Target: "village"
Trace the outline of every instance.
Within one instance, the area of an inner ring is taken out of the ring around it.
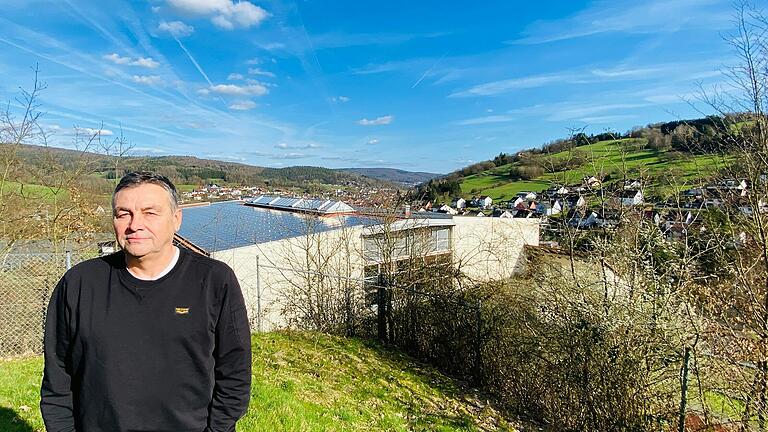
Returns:
[[[630,212],[638,213],[661,229],[669,238],[681,238],[700,224],[700,212],[709,209],[717,209],[740,212],[744,215],[750,215],[756,211],[748,197],[749,183],[746,179],[724,179],[699,187],[686,189],[664,201],[645,196],[643,180],[627,179],[607,186],[596,176],[583,177],[581,184],[554,185],[540,192],[524,191],[517,193],[514,199],[496,202],[489,196],[474,197],[469,200],[459,197],[454,197],[450,203],[436,204],[427,201],[419,208],[418,212],[433,212],[465,216],[509,218],[540,218],[542,241],[550,240],[552,235],[566,227],[577,230],[614,229],[620,224],[622,216]],[[768,212],[768,204],[761,201],[757,210],[761,213]],[[556,242],[547,241],[549,245],[557,246]]]

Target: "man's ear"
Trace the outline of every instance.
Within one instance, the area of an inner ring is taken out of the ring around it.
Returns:
[[[182,221],[182,210],[181,208],[177,208],[174,214],[174,218],[175,232],[177,232],[180,228]]]

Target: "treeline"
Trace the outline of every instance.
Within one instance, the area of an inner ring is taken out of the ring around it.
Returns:
[[[237,163],[203,159],[189,156],[135,157],[130,156],[119,158],[98,153],[47,147],[21,145],[18,151],[19,160],[27,167],[25,171],[31,174],[19,178],[20,181],[34,182],[33,177],[38,179],[42,176],[32,174],[50,165],[50,161],[54,160],[61,169],[71,171],[86,164],[92,175],[85,182],[99,190],[109,189],[109,185],[114,185],[115,178],[128,171],[142,170],[156,172],[166,176],[176,183],[203,186],[210,183],[222,183],[238,185],[305,188],[314,185],[345,185],[352,184],[385,187],[391,186],[388,182],[369,178],[353,173],[325,168],[308,166],[301,166],[281,168],[266,168]]]

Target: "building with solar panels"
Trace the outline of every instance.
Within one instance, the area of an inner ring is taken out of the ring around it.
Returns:
[[[244,205],[287,211],[308,213],[323,216],[335,216],[356,214],[356,209],[341,201],[313,199],[294,198],[262,195],[256,198],[244,200]]]
[[[180,234],[188,246],[227,263],[233,268],[242,288],[254,330],[267,330],[294,326],[296,313],[301,313],[302,305],[296,298],[321,298],[329,302],[364,298],[383,272],[405,271],[405,266],[415,263],[451,265],[474,280],[506,279],[521,269],[525,245],[538,245],[539,233],[538,220],[465,217],[434,213],[401,213],[387,217],[370,217],[370,212],[356,213],[353,208],[340,201],[261,196],[245,202],[215,203],[209,206],[184,208]]]

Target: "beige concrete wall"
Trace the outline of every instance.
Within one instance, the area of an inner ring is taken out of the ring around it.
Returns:
[[[283,315],[283,310],[290,306],[289,299],[296,297],[296,290],[310,282],[313,275],[290,270],[319,269],[321,273],[355,279],[363,279],[362,240],[363,227],[348,227],[318,233],[221,251],[214,253],[213,257],[226,263],[232,267],[241,285],[252,325],[255,331],[258,327],[257,317],[260,303],[262,313],[261,328],[265,331],[290,326]],[[330,281],[339,282],[345,279],[337,278]],[[307,263],[308,258],[312,264]]]
[[[315,281],[310,279],[313,275],[294,271],[290,269],[319,269],[321,273],[355,279],[362,279],[365,265],[362,254],[363,234],[370,232],[362,227],[350,227],[227,250],[214,253],[213,257],[225,262],[233,268],[241,285],[252,324],[254,329],[258,328],[257,318],[260,303],[261,315],[261,329],[266,331],[290,326],[283,313],[283,309],[293,307],[290,302],[297,297],[297,290]],[[520,268],[524,245],[538,245],[539,219],[513,219],[466,217],[455,216],[451,243],[455,265],[473,280],[484,281],[509,277]],[[341,284],[344,280],[355,285],[356,296],[364,295],[362,283],[336,278],[329,281]]]
[[[522,269],[524,245],[539,246],[539,219],[475,217],[454,216],[455,225],[453,235],[454,264],[469,278],[480,281],[487,281],[507,278]]]

